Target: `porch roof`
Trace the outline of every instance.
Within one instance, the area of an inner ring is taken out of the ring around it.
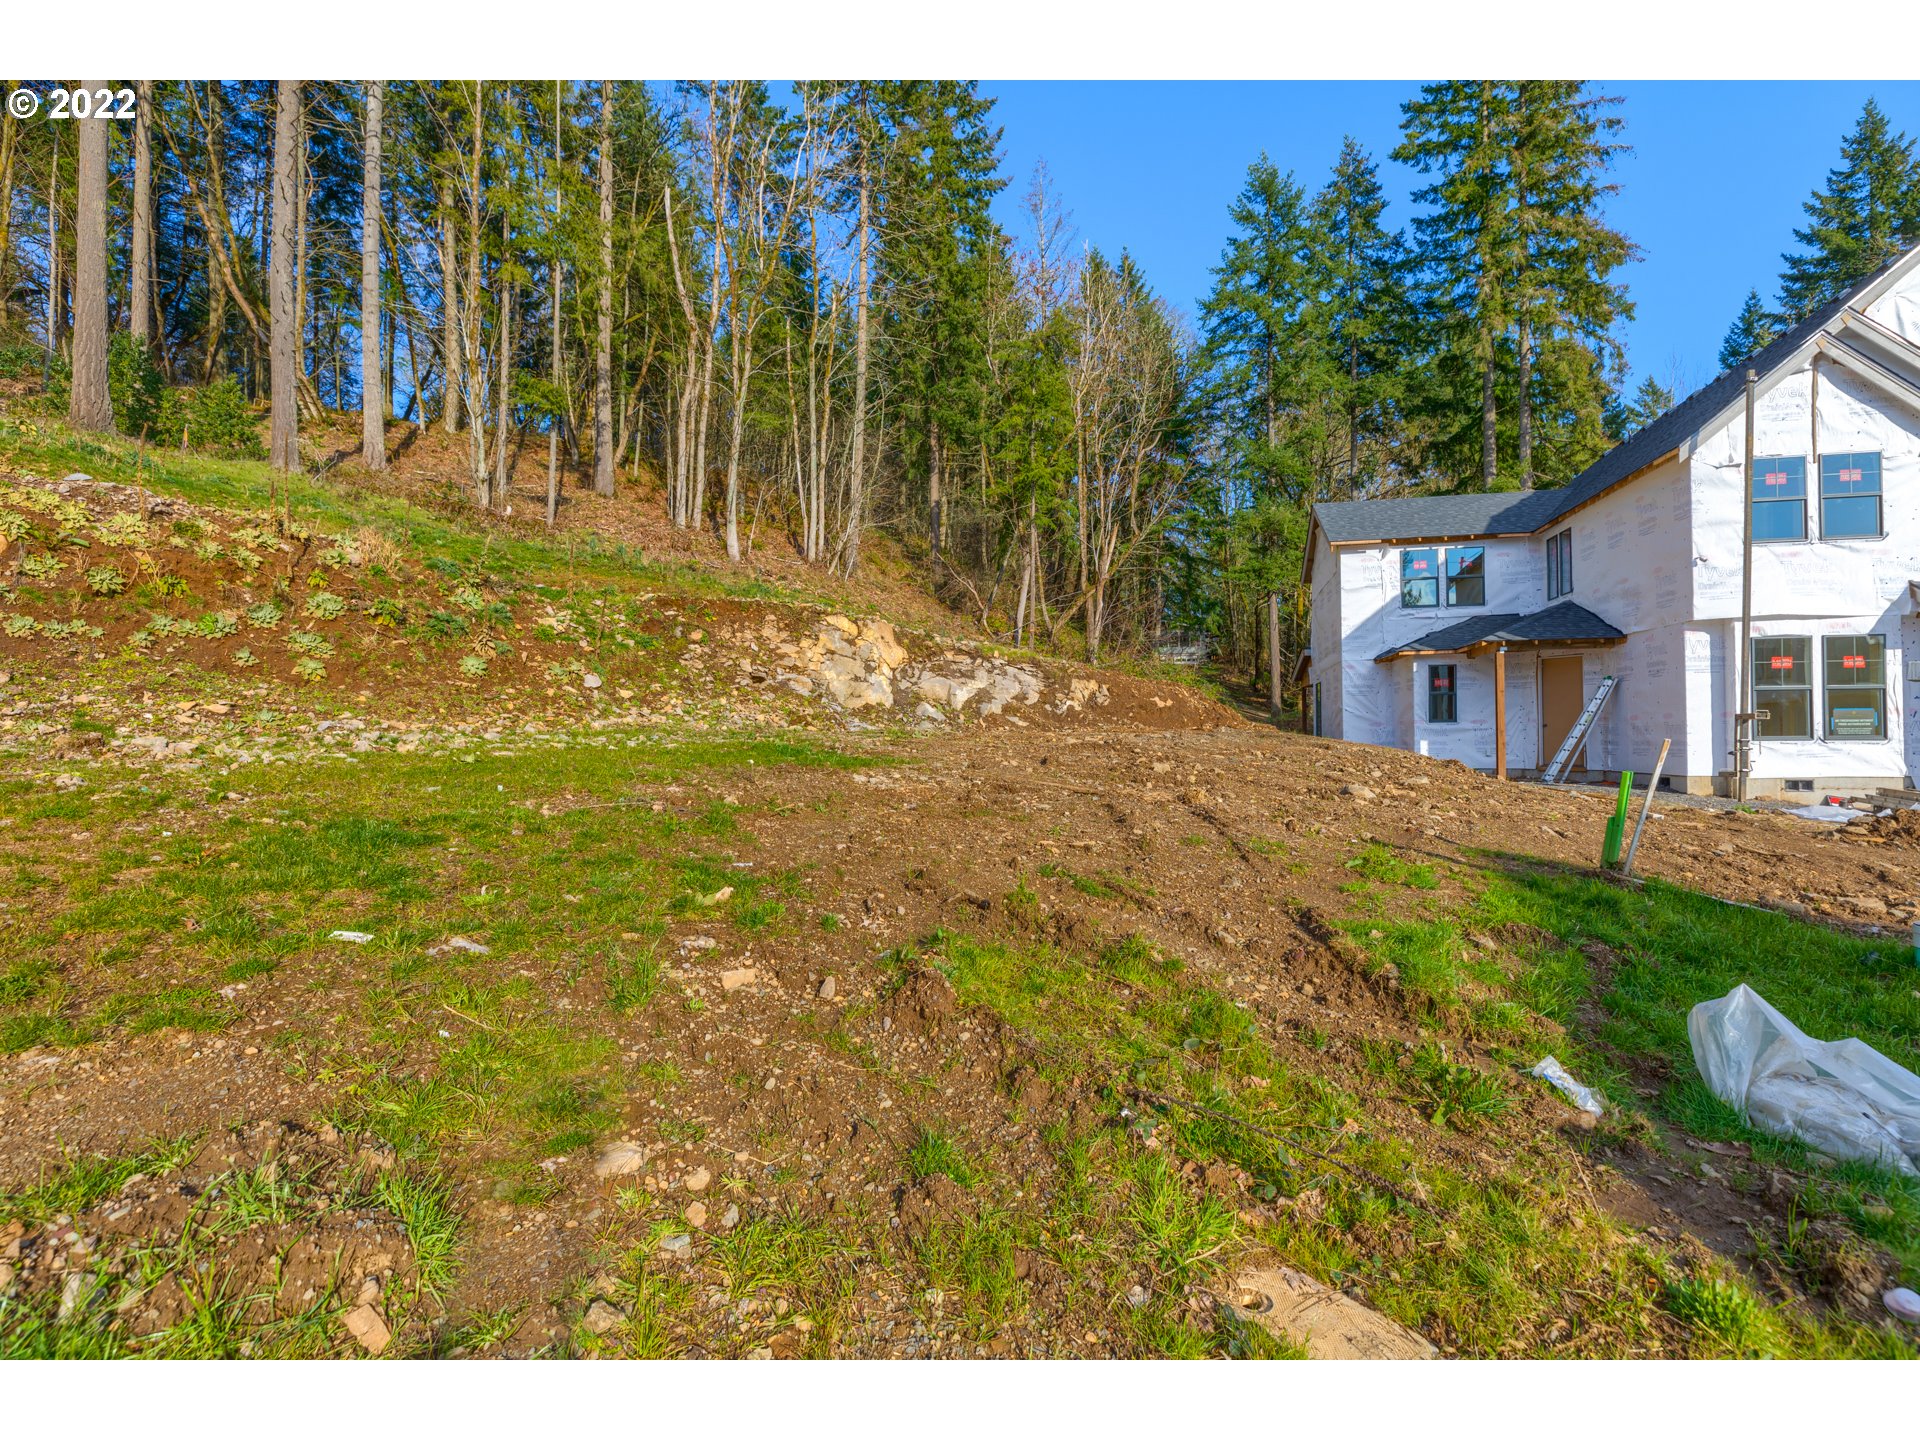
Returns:
[[[1570,601],[1563,601],[1530,614],[1476,615],[1436,630],[1375,656],[1377,664],[1408,656],[1442,654],[1470,654],[1502,645],[1532,647],[1564,644],[1594,646],[1617,644],[1626,638],[1624,633],[1584,607]]]

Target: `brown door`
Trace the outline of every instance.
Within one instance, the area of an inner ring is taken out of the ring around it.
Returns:
[[[1542,719],[1541,749],[1539,764],[1543,768],[1558,749],[1580,714],[1584,704],[1582,657],[1545,658],[1541,661]],[[1584,769],[1583,757],[1571,769]]]

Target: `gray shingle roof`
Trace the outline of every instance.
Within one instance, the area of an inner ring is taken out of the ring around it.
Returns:
[[[1763,377],[1788,358],[1907,256],[1899,256],[1769,344],[1748,361],[1725,372],[1614,447],[1563,487],[1527,492],[1481,492],[1316,504],[1315,515],[1331,543],[1382,542],[1534,533],[1671,452],[1741,397],[1747,367]]]
[[[1528,614],[1512,613],[1474,616],[1440,628],[1374,657],[1382,663],[1404,654],[1457,652],[1485,642],[1530,643],[1561,643],[1594,642],[1624,639],[1624,633],[1584,607],[1569,601],[1564,601]]]

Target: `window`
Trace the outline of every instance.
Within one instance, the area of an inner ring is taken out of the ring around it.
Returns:
[[[1452,606],[1479,606],[1485,604],[1485,548],[1477,546],[1449,549],[1446,559],[1447,587],[1447,605]]]
[[[1767,458],[1756,457],[1752,463],[1751,486],[1753,507],[1753,535],[1756,542],[1800,541],[1806,539],[1807,468],[1804,456]]]
[[[1450,664],[1429,664],[1428,677],[1427,716],[1429,723],[1457,723],[1456,665]]]
[[[1821,531],[1823,539],[1852,538],[1880,538],[1883,533],[1881,510],[1881,456],[1877,453],[1851,453],[1821,456]]]
[[[1883,738],[1887,736],[1884,639],[1875,635],[1853,636],[1840,635],[1824,637],[1824,671],[1826,710],[1825,737],[1831,739],[1860,738]]]
[[[1402,552],[1402,605],[1407,608],[1426,608],[1439,606],[1439,586],[1438,551],[1431,548],[1406,550]]]
[[[1762,739],[1812,739],[1811,643],[1809,637],[1765,637],[1752,640],[1753,700],[1755,710],[1765,712],[1766,718],[1757,722],[1758,733]]]
[[[1572,530],[1568,528],[1546,539],[1547,595],[1549,602],[1571,593],[1573,588]]]

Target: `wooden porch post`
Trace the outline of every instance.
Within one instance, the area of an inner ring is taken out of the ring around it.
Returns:
[[[1502,780],[1507,779],[1507,747],[1506,698],[1507,650],[1504,644],[1495,649],[1496,777]]]

